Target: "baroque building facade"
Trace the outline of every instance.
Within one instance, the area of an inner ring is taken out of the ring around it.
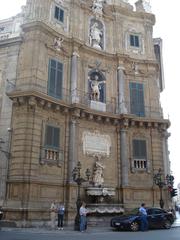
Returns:
[[[161,168],[165,177],[170,171],[167,142],[168,134],[169,120],[164,119],[160,101],[160,93],[163,89],[163,68],[161,54],[161,39],[153,39],[152,33],[155,22],[155,16],[144,8],[144,1],[136,1],[136,11],[127,1],[113,0],[102,1],[82,0],[27,0],[26,6],[22,9],[22,13],[11,19],[0,22],[0,81],[1,89],[0,96],[1,172],[1,197],[6,219],[29,223],[49,220],[49,204],[54,200],[66,203],[66,223],[72,223],[76,212],[77,185],[73,180],[72,172],[79,160],[82,165],[82,175],[86,168],[91,170],[90,183],[81,184],[81,196],[91,207],[93,202],[87,193],[88,186],[113,191],[113,197],[106,203],[106,207],[110,206],[120,206],[126,209],[137,207],[142,201],[151,206],[159,206],[159,190],[153,181],[154,174]],[[164,188],[163,197],[167,208],[170,200],[168,191]],[[100,165],[101,173],[96,171]]]

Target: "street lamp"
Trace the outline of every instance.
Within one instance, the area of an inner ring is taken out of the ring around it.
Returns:
[[[165,207],[164,206],[164,202],[162,196],[162,190],[163,188],[166,184],[164,180],[163,179],[163,175],[161,169],[162,168],[159,168],[158,173],[154,175],[154,183],[159,187],[160,191],[160,199],[159,203],[161,208]]]
[[[79,230],[80,220],[79,210],[81,206],[80,189],[83,182],[88,182],[90,177],[90,173],[91,174],[89,169],[86,169],[85,176],[86,174],[86,178],[82,178],[81,173],[81,165],[80,161],[78,161],[77,166],[73,169],[72,173],[73,181],[77,183],[78,190],[76,204],[77,209],[77,213],[75,219],[75,230]]]

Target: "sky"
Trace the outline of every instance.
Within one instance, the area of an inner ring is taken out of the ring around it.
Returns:
[[[178,54],[180,54],[180,29],[178,24],[180,23],[180,0],[150,0],[152,11],[156,17],[156,22],[153,33],[153,37],[159,37],[163,39],[163,57],[164,67],[165,85],[165,89],[161,95],[161,101],[163,109],[164,114],[164,118],[169,118],[171,122],[171,126],[168,131],[172,134],[168,141],[170,154],[171,167],[172,173],[175,177],[175,187],[180,181],[180,128],[180,107],[177,105],[180,104],[180,77],[178,79],[180,66],[179,65]],[[21,6],[25,4],[27,0],[0,0],[0,20],[10,17],[17,14],[21,10]],[[132,5],[136,0],[129,0]]]

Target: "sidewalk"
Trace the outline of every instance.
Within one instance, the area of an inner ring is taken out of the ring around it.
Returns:
[[[179,212],[176,212],[176,219],[172,226],[173,227],[180,227],[180,216]]]
[[[1,231],[9,231],[24,232],[44,233],[71,233],[72,235],[72,232],[76,233],[80,233],[79,231],[75,231],[74,228],[74,226],[65,226],[63,230],[57,230],[59,229],[52,230],[48,228],[43,227],[35,228],[25,228],[7,227],[1,227]],[[109,226],[105,227],[95,226],[89,226],[87,230],[87,232],[94,232],[92,233],[101,232],[108,232],[112,231],[112,228]],[[180,216],[179,212],[176,212],[176,219],[172,226],[172,228],[180,227]]]

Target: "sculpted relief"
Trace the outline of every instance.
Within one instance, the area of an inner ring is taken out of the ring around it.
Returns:
[[[82,138],[83,146],[83,153],[92,156],[104,156],[108,157],[110,156],[111,140],[109,135],[104,135],[99,133],[99,131],[90,132],[88,131],[84,131],[83,134]]]
[[[95,0],[93,1],[92,10],[96,17],[101,17],[103,13],[103,3],[106,1],[102,0]]]

